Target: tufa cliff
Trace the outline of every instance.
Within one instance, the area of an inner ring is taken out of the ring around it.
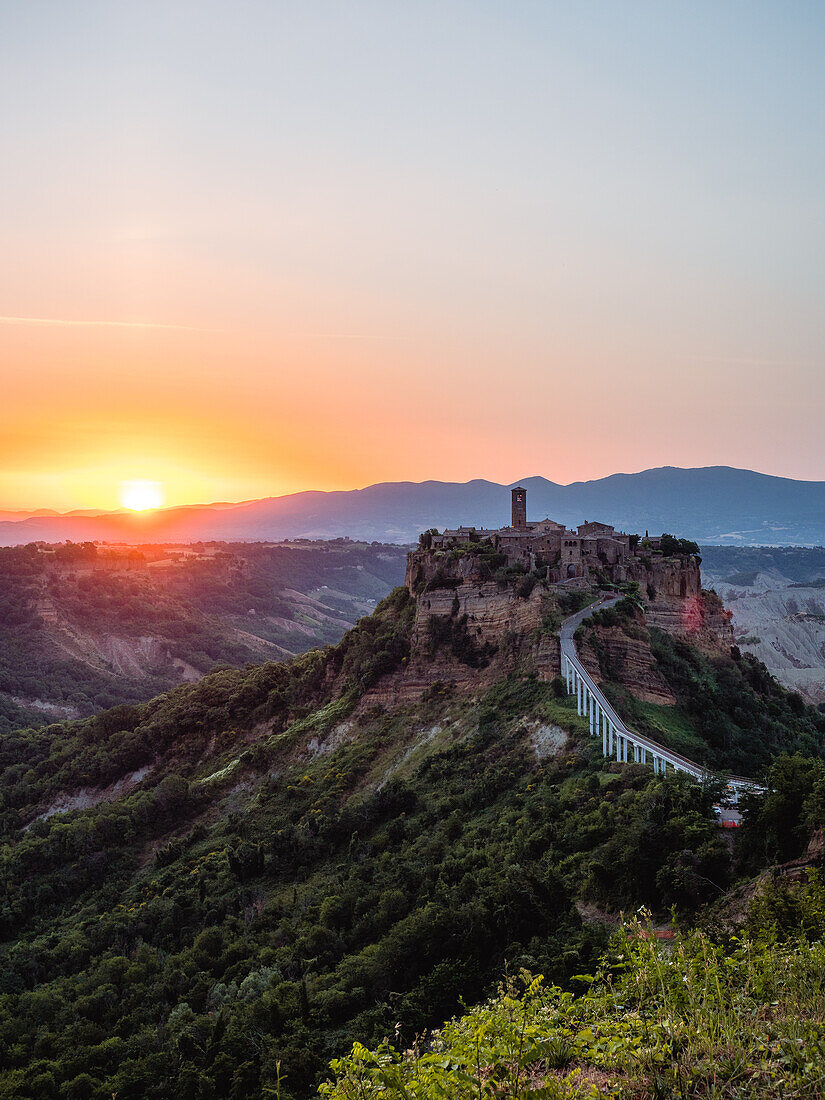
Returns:
[[[487,543],[474,547],[414,550],[407,556],[406,585],[415,602],[410,652],[401,669],[370,692],[371,703],[414,698],[440,681],[474,689],[512,672],[551,681],[560,671],[558,629],[563,619],[588,603],[595,591],[581,579],[549,584],[542,570],[527,571],[524,567],[511,565]],[[612,643],[616,662],[624,667],[630,689],[653,701],[672,702],[672,697],[656,672],[643,623],[690,641],[705,652],[728,654],[733,641],[729,616],[714,594],[702,592],[699,558],[692,555],[667,557],[655,551],[628,563],[628,580],[618,589],[636,597],[646,607],[638,640],[618,632]]]

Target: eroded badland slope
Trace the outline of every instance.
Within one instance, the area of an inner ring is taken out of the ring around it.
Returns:
[[[282,1097],[309,1096],[330,1059],[357,1039],[373,1043],[394,1032],[402,1042],[490,992],[504,970],[526,967],[564,984],[594,966],[607,941],[603,924],[584,922],[579,911],[678,907],[686,916],[718,895],[739,872],[713,812],[714,794],[680,777],[653,777],[647,768],[605,763],[557,677],[560,619],[595,595],[585,588],[549,587],[531,574],[494,576],[483,561],[450,554],[393,594],[335,645],[280,663],[216,672],[143,704],[119,707],[89,719],[11,734],[0,742],[3,873],[0,897],[0,1097],[261,1097],[283,1074]],[[651,562],[647,613],[633,584],[627,601],[585,631],[587,659],[624,706],[658,717],[668,737],[678,728],[715,766],[762,769],[785,747],[822,751],[823,719],[731,651],[722,609],[701,593],[697,564],[676,559]],[[760,709],[771,716],[769,739],[750,719]],[[803,846],[807,809],[787,841]],[[760,818],[765,859],[770,858],[770,820]],[[83,790],[87,801],[66,813],[64,800]]]
[[[336,641],[403,578],[404,552],[400,547],[359,544],[344,540],[325,544],[98,547],[94,544],[0,548],[0,730],[86,716],[117,704],[144,701],[180,683],[197,680],[218,664],[241,665],[285,658],[318,645]]]

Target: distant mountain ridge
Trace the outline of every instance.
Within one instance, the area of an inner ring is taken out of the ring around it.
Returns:
[[[263,541],[290,538],[353,538],[401,543],[414,542],[421,530],[463,524],[497,527],[509,522],[509,486],[477,478],[463,484],[433,481],[378,483],[362,489],[329,492],[309,491],[241,503],[170,508],[151,513],[102,513],[98,515],[41,515],[0,522],[0,546],[39,541],[169,542],[211,540]],[[531,518],[549,517],[571,524],[597,518],[629,531],[669,532],[708,543],[739,545],[825,545],[825,482],[801,481],[723,466],[692,468],[662,467],[629,474],[618,473],[596,480],[560,485],[537,475],[520,481],[528,489],[528,511]]]

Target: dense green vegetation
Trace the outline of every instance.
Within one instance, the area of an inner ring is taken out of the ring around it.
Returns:
[[[543,973],[551,986],[581,989],[580,974],[595,973],[607,947],[609,925],[580,914],[648,908],[688,920],[724,895],[738,873],[759,870],[773,858],[796,858],[825,819],[825,782],[817,717],[753,668],[733,659],[721,665],[670,639],[653,639],[660,665],[685,695],[678,712],[693,736],[710,738],[721,719],[732,722],[738,740],[723,750],[765,760],[791,747],[803,752],[775,762],[770,797],[750,799],[735,860],[714,816],[720,787],[699,787],[684,776],[653,776],[647,767],[606,764],[559,680],[547,684],[528,674],[494,678],[494,663],[474,694],[436,682],[413,704],[396,703],[387,677],[409,661],[415,604],[405,589],[397,589],[338,643],[282,663],[220,670],[147,703],[120,706],[88,719],[8,733],[0,743],[0,1098],[96,1100],[180,1097],[184,1100],[308,1097],[352,1042],[378,1047],[388,1035],[404,1050],[421,1032],[490,995],[505,972]],[[639,1051],[649,1032],[614,953],[586,999],[534,989],[518,1009],[537,1022],[559,1011],[577,1025],[572,1048],[551,1044],[557,1069],[577,1062],[603,1070],[609,1042]],[[706,1066],[717,1047],[685,1044],[690,1013],[667,999],[679,986],[663,979],[659,1018],[670,1021],[653,1060],[636,1066],[645,1081],[661,1068],[665,1090],[686,1050],[698,1050]],[[806,903],[776,890],[761,903],[776,936],[802,911],[811,936],[818,918]],[[459,615],[436,627],[428,643],[466,661]],[[648,637],[632,597],[599,620]],[[378,1073],[372,1056],[358,1053],[355,1064],[341,1065],[337,1096],[351,1095],[348,1075]],[[707,945],[718,962],[722,995],[729,987],[736,947]],[[632,1022],[609,1030],[600,996],[628,1006]],[[736,707],[767,710],[771,728],[738,721]],[[82,788],[89,806],[45,816]],[[740,1003],[742,1019],[756,1001],[757,969]],[[579,1027],[577,1012],[597,1014]],[[498,1042],[494,1021],[483,1033]],[[493,1014],[510,1013],[506,997]],[[385,1047],[378,1060],[399,1060]]]
[[[0,1075],[0,1097],[256,1097],[286,1074],[283,1096],[306,1096],[330,1059],[355,1039],[373,1044],[397,1027],[406,1038],[486,994],[506,966],[540,970],[559,983],[592,966],[606,944],[601,925],[583,924],[574,903],[692,909],[718,895],[729,879],[728,853],[713,819],[713,795],[678,777],[654,780],[645,768],[605,769],[570,701],[558,697],[558,686],[520,677],[501,680],[473,699],[437,686],[414,707],[361,712],[354,739],[340,735],[364,690],[407,659],[413,601],[400,589],[334,649],[244,671],[222,670],[153,702],[3,740],[2,814],[3,848],[0,929],[0,1042],[7,1053]],[[28,823],[55,795],[83,784],[102,785],[147,764],[150,774],[115,802]],[[535,724],[569,732],[568,745],[541,763],[530,742]],[[326,740],[337,749],[315,755],[309,746]]]
[[[825,825],[825,763],[822,758],[797,754],[780,756],[771,767],[768,777],[770,791],[764,796],[745,799],[745,820],[737,836],[737,858],[741,868],[753,872],[767,865],[794,860],[802,856],[812,835]]]
[[[694,541],[683,538],[679,538],[668,533],[663,533],[660,538],[659,547],[662,554],[667,557],[672,556],[687,556],[699,554],[699,545]],[[641,544],[644,546],[644,539]]]
[[[221,664],[241,665],[260,661],[267,653],[256,637],[292,653],[339,640],[345,629],[403,578],[404,554],[399,547],[338,542],[300,546],[249,545],[220,549],[210,557],[187,557],[170,548],[103,549],[87,543],[45,549],[33,546],[0,549],[0,732],[72,715],[84,716],[115,705],[149,699],[174,685],[181,675],[172,661],[181,660],[199,673]],[[163,655],[140,670],[123,668],[105,659],[105,641],[111,636],[121,639],[159,638]],[[316,595],[326,612],[301,600],[304,593]],[[167,553],[168,566],[147,566],[147,562]]]
[[[501,1097],[558,1100],[582,1098],[725,1098],[794,1096],[815,1099],[825,1096],[825,891],[816,875],[806,884],[779,893],[802,918],[802,926],[783,921],[777,892],[756,904],[746,937],[722,937],[693,932],[660,946],[644,922],[635,921],[617,934],[595,977],[583,975],[588,990],[579,997],[524,973],[518,983],[511,979],[495,998],[402,1050],[386,1041],[372,1051],[357,1043],[347,1058],[333,1062],[334,1079],[321,1089],[330,1100],[477,1100]]]
[[[378,761],[389,724],[376,723],[359,744],[266,784],[240,813],[210,826],[198,820],[198,790],[168,776],[152,790],[61,823],[47,824],[12,849],[4,871],[12,907],[4,914],[0,1037],[11,1055],[0,1078],[0,1096],[50,1096],[87,1073],[91,1096],[258,1096],[280,1062],[292,1095],[304,1095],[331,1056],[356,1037],[374,1043],[398,1024],[407,1037],[485,992],[506,964],[540,969],[560,982],[592,964],[604,942],[599,929],[582,925],[572,902],[576,893],[616,906],[630,897],[661,905],[714,895],[705,879],[723,874],[724,848],[716,833],[709,807],[673,778],[651,790],[648,775],[614,776],[605,801],[598,772],[579,759],[536,771],[516,730],[503,738],[499,718],[491,718],[480,735],[430,756],[413,781],[400,779],[377,791],[358,790],[358,777]]]

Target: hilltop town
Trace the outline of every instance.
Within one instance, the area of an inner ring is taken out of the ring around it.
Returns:
[[[558,631],[561,618],[589,601],[599,590],[634,596],[645,608],[646,622],[715,654],[728,654],[733,640],[729,616],[715,594],[703,592],[697,544],[666,534],[654,537],[619,532],[605,522],[584,522],[575,531],[553,520],[528,521],[525,488],[513,488],[511,525],[495,529],[463,527],[425,533],[407,559],[406,586],[416,605],[410,657],[391,685],[381,685],[382,702],[396,692],[401,698],[415,698],[439,679],[474,690],[478,683],[520,669],[549,681],[561,672]],[[632,652],[633,684],[649,699],[660,701],[668,697],[653,673],[649,654]]]
[[[510,525],[495,529],[462,526],[442,531],[431,530],[421,535],[420,550],[429,551],[469,549],[486,545],[500,557],[500,564],[529,571],[538,571],[547,582],[556,583],[578,580],[586,584],[607,580],[612,583],[624,583],[634,578],[635,566],[650,559],[651,552],[688,556],[699,553],[696,544],[667,535],[654,537],[617,531],[612,525],[597,521],[585,521],[574,530],[550,518],[534,521],[527,519],[527,490],[520,485],[511,490],[512,506]],[[684,596],[690,594],[686,589],[674,594]]]

